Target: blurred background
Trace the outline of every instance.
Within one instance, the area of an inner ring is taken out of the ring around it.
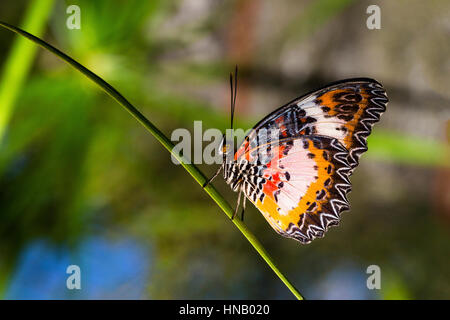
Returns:
[[[300,292],[308,299],[450,299],[450,123],[450,2],[442,1],[400,0],[396,1],[308,0],[264,0],[92,1],[0,1],[0,20],[22,27],[54,45],[112,84],[168,136],[178,127],[192,131],[194,120],[203,120],[203,128],[227,128],[229,121],[229,73],[238,63],[240,70],[236,117],[238,127],[249,129],[269,112],[300,95],[333,81],[351,77],[373,77],[384,85],[390,100],[389,107],[369,139],[369,148],[352,178],[351,211],[344,213],[340,227],[331,229],[325,237],[305,246],[277,235],[254,206],[247,206],[246,222]],[[47,52],[5,30],[0,29],[0,296],[4,299],[290,299],[294,298],[219,208],[181,166],[173,165],[168,152],[114,101],[76,71]],[[81,290],[66,289],[66,268],[73,263],[81,268]],[[366,25],[368,5],[379,4],[381,11],[381,30],[369,30]],[[381,290],[368,290],[366,268],[372,264],[381,267]],[[81,29],[67,29],[67,6],[75,4],[81,8]],[[234,206],[236,196],[220,178],[214,184]],[[208,177],[217,169],[217,165],[199,165]]]

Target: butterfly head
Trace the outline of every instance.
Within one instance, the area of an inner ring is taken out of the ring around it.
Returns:
[[[235,150],[233,142],[234,140],[229,138],[226,134],[224,134],[219,148],[219,154],[221,154],[223,158],[222,165],[223,172],[223,176],[226,182],[226,183],[230,184],[233,190],[237,191],[240,185],[240,181],[236,180],[236,174],[240,171],[237,168],[237,164],[235,161]]]
[[[233,140],[227,139],[227,134],[223,134],[222,140],[218,150],[219,154],[223,156],[224,163],[228,158],[228,160],[232,160],[234,156],[234,147],[232,141]]]

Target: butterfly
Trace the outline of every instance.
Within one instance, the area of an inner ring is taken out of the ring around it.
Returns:
[[[382,85],[375,80],[368,78],[354,78],[335,82],[295,99],[269,114],[253,127],[244,139],[239,148],[234,150],[232,141],[224,134],[219,150],[223,156],[223,162],[220,169],[204,184],[204,188],[222,171],[225,180],[235,192],[239,192],[234,218],[240,205],[241,195],[244,195],[242,219],[247,199],[257,207],[274,230],[284,237],[292,238],[304,244],[310,243],[313,239],[323,237],[328,228],[339,224],[342,212],[350,208],[347,195],[351,190],[350,176],[359,163],[360,156],[367,150],[367,139],[374,125],[386,109],[388,98]],[[233,118],[236,101],[237,67],[235,68],[233,93],[233,77],[230,73],[231,101],[231,128],[233,128]]]

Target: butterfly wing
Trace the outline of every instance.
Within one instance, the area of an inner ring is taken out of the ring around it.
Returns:
[[[341,212],[350,208],[346,196],[351,189],[351,185],[348,179],[353,169],[357,166],[360,155],[367,150],[367,138],[374,123],[379,121],[381,113],[385,110],[387,98],[381,85],[373,79],[352,79],[333,84],[299,98],[278,109],[258,123],[246,137],[235,155],[235,159],[242,167],[250,167],[248,178],[244,185],[244,193],[263,214],[268,222],[276,231],[284,236],[293,238],[307,244],[316,237],[323,237],[328,227],[339,224]]]
[[[351,169],[348,160],[348,152],[337,139],[323,136],[303,136],[293,139],[285,139],[266,145],[265,153],[263,162],[252,168],[252,174],[244,184],[244,192],[248,198],[262,213],[271,226],[279,233],[284,236],[293,238],[303,243],[308,243],[316,237],[322,237],[329,226],[338,225],[341,211],[349,209],[349,205],[346,196],[351,187],[348,177]]]
[[[236,154],[236,159],[244,156],[248,151],[261,145],[259,134],[261,129],[264,129],[269,137],[273,137],[273,133],[277,131],[280,139],[302,135],[320,135],[335,138],[349,151],[349,164],[353,170],[358,164],[359,158],[367,149],[367,139],[374,124],[380,120],[381,114],[385,111],[388,100],[384,88],[376,80],[365,78],[358,78],[340,81],[296,99],[275,111],[269,115],[256,125],[246,138]]]

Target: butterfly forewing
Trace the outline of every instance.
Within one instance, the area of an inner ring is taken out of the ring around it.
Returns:
[[[236,159],[242,156],[250,149],[264,144],[258,132],[262,129],[268,132],[267,136],[272,137],[271,131],[279,131],[279,139],[296,137],[300,135],[319,135],[332,137],[338,139],[349,152],[349,163],[353,169],[357,166],[360,155],[367,150],[367,137],[371,132],[372,125],[379,121],[381,114],[386,110],[387,99],[385,91],[379,83],[374,80],[362,78],[345,80],[316,91],[294,100],[270,114],[256,125],[246,138],[236,154]]]

